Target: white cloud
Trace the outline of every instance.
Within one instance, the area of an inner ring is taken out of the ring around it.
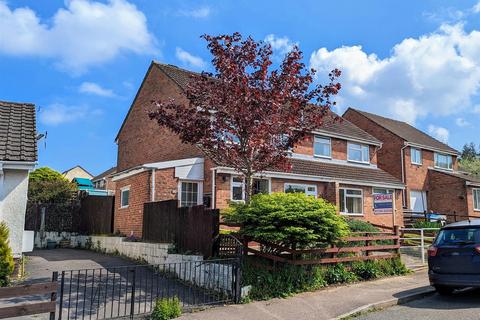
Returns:
[[[206,6],[198,8],[185,10],[179,10],[178,13],[181,17],[182,16],[197,18],[205,18],[209,16],[211,12],[211,11],[210,7]]]
[[[445,143],[448,143],[449,136],[449,132],[446,128],[440,127],[433,125],[429,125],[428,127],[428,131],[430,135],[431,135],[438,140]]]
[[[39,110],[39,119],[42,124],[54,126],[77,121],[86,118],[90,116],[98,116],[102,114],[102,111],[98,109],[92,109],[87,106],[68,106],[60,103],[56,103],[48,106],[46,108]]]
[[[455,120],[456,125],[460,127],[466,127],[470,126],[470,123],[466,120],[463,118],[460,117]]]
[[[332,50],[321,48],[313,52],[310,59],[311,66],[317,70],[319,76],[325,76],[334,67],[342,70],[340,98],[340,109],[345,110],[348,106],[357,107],[403,120],[413,124],[419,118],[430,116],[447,116],[473,110],[472,99],[476,96],[480,86],[480,32],[476,30],[466,33],[461,23],[456,25],[444,25],[435,32],[418,38],[408,38],[395,45],[390,55],[382,59],[373,53],[369,54],[364,51],[361,46],[346,46]],[[325,77],[320,80],[325,82]]]
[[[274,57],[278,60],[283,60],[284,56],[293,49],[294,46],[299,44],[291,41],[288,37],[284,36],[285,37],[279,37],[273,34],[270,34],[265,37],[264,41],[271,45],[271,47],[274,53]]]
[[[176,50],[176,58],[178,59],[184,64],[194,68],[201,69],[205,68],[206,64],[206,63],[202,58],[193,55],[179,47],[177,47]]]
[[[84,93],[86,93],[100,96],[105,97],[113,97],[115,96],[114,92],[110,89],[103,88],[103,87],[96,83],[90,82],[83,82],[79,87],[79,92]]]
[[[471,9],[474,14],[475,12],[475,14],[480,12],[480,2],[478,2],[471,8],[473,9]]]
[[[66,7],[58,9],[54,16],[43,21],[32,9],[26,7],[22,8],[10,9],[5,2],[0,0],[0,53],[16,56],[36,56],[53,58],[61,68],[78,74],[86,71],[89,67],[110,61],[122,52],[132,52],[138,54],[154,54],[158,52],[155,37],[148,31],[145,15],[132,4],[125,0],[110,0],[105,3],[87,0],[77,0],[65,1]]]

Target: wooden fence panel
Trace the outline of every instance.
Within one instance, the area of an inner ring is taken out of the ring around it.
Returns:
[[[207,209],[203,206],[185,207],[178,208],[176,199],[167,201],[144,203],[143,238],[145,241],[174,243],[177,249],[182,252],[187,252],[200,253],[207,257],[212,256],[213,240],[218,234],[219,226],[219,211],[215,210]]]
[[[89,195],[81,200],[80,211],[80,232],[87,234],[109,234],[113,233],[114,211],[114,196],[95,196]]]

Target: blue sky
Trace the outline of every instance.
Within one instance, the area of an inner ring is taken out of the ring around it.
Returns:
[[[39,165],[52,167],[60,171],[79,164],[95,175],[116,164],[117,150],[114,139],[152,58],[193,70],[210,69],[210,56],[200,35],[239,32],[271,43],[278,58],[296,42],[304,53],[305,63],[319,70],[319,79],[334,66],[343,70],[342,91],[338,99],[340,113],[350,106],[407,121],[458,148],[467,142],[480,143],[476,130],[480,115],[480,99],[477,94],[480,83],[480,6],[476,1],[407,0],[397,1],[352,0],[346,1],[172,1],[129,0],[93,1],[82,0],[0,1],[0,100],[34,102],[38,108],[38,131],[48,133],[45,147],[43,141],[39,147]]]

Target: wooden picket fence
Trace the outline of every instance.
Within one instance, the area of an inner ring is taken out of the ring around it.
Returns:
[[[22,285],[10,287],[0,288],[0,299],[7,299],[19,297],[24,297],[34,295],[49,295],[49,301],[44,301],[32,303],[17,303],[10,306],[0,308],[0,319],[46,313],[50,313],[50,320],[55,320],[56,303],[58,284],[58,272],[53,272],[52,282],[47,282]]]
[[[244,239],[244,253],[267,259],[274,263],[284,263],[296,265],[332,264],[359,261],[394,258],[399,256],[400,242],[399,230],[396,227],[394,232],[363,232],[353,233],[348,237],[342,239],[338,245],[331,245],[327,247],[303,249],[294,249],[270,243],[259,241],[254,241],[254,239]]]

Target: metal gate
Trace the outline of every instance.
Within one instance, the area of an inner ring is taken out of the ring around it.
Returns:
[[[127,266],[93,269],[71,270],[61,272],[60,283],[58,320],[67,319],[108,319],[145,314],[151,313],[157,298],[178,298],[184,310],[192,309],[201,306],[240,302],[240,279],[241,271],[239,258],[226,259],[193,261],[185,261],[178,263],[168,263],[156,265],[149,265]]]

